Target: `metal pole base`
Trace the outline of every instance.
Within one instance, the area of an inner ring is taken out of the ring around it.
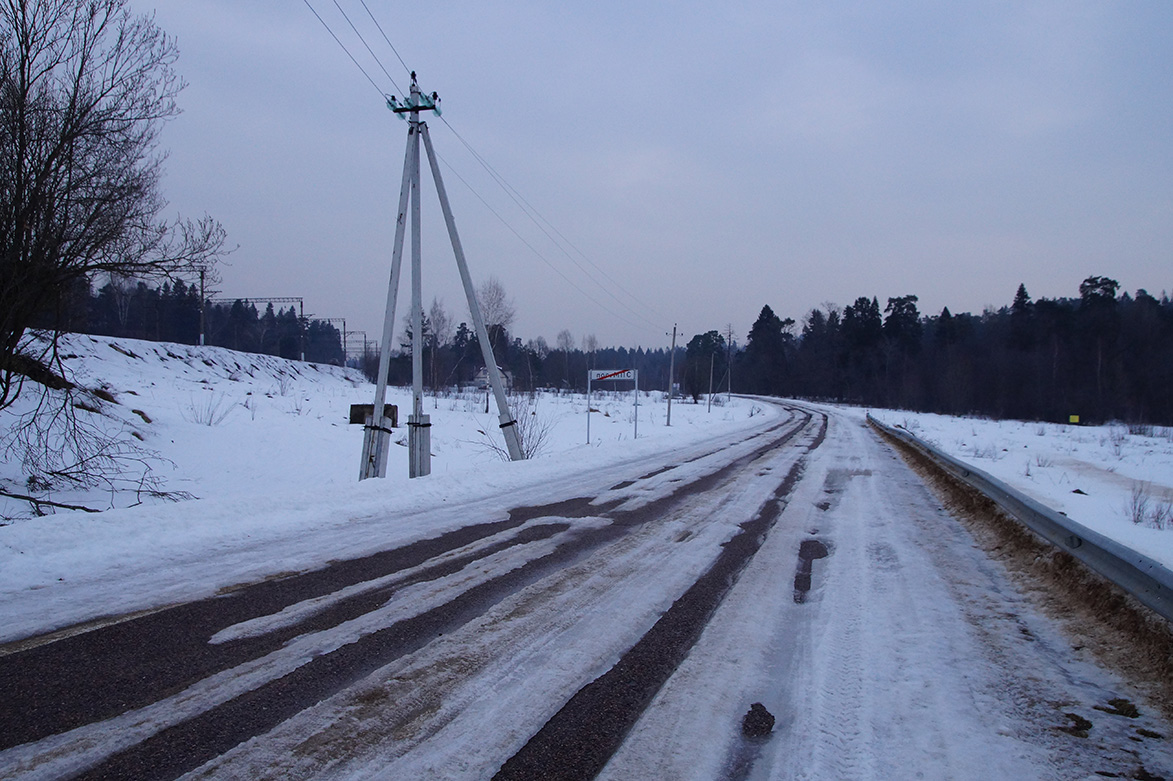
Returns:
[[[409,478],[425,476],[430,474],[430,415],[411,415],[408,420],[409,434]]]

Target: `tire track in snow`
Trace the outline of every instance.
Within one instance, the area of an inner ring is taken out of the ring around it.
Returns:
[[[678,484],[667,494],[627,510],[615,509],[626,497],[592,506],[589,499],[577,499],[539,507],[515,508],[508,521],[480,525],[477,529],[509,530],[535,518],[610,515],[610,526],[566,532],[561,524],[545,524],[550,532],[567,538],[551,552],[461,593],[442,606],[368,634],[325,655],[310,659],[293,671],[184,721],[170,724],[133,747],[105,759],[82,774],[82,778],[173,777],[194,768],[244,740],[261,733],[396,658],[416,650],[453,627],[471,620],[505,597],[576,560],[631,528],[655,519],[668,508],[694,494],[712,488],[763,453],[790,438],[810,420],[806,418],[777,424],[765,431],[709,451],[701,457],[764,437],[769,441],[688,483]],[[337,609],[356,610],[360,604],[380,604],[387,598],[377,590],[345,599],[341,604],[313,614],[309,624],[326,626],[338,618]],[[307,629],[301,624],[210,648],[221,648],[258,642],[281,646]],[[480,550],[441,565],[447,572],[480,557]],[[206,623],[195,630],[202,643],[211,633]],[[287,593],[283,599],[269,599],[268,605],[294,604]],[[244,590],[278,587],[286,581],[275,581]],[[437,541],[429,539],[405,548],[427,547]],[[301,578],[313,579],[317,572],[289,579],[296,586]],[[492,547],[499,550],[519,543],[499,542]],[[298,595],[314,591],[305,587],[291,589]],[[404,548],[371,557],[402,554]],[[109,628],[127,630],[135,621]],[[357,562],[342,562],[348,572]],[[234,622],[221,619],[218,623],[221,628]],[[256,617],[258,610],[239,611]]]
[[[561,531],[556,526],[525,525],[540,517],[578,518],[603,513],[619,504],[618,499],[594,506],[588,496],[535,507],[513,509],[506,520],[472,524],[434,537],[352,560],[336,561],[321,569],[271,579],[235,589],[219,596],[167,608],[39,644],[25,642],[26,649],[0,655],[0,724],[0,751],[94,723],[158,701],[216,673],[267,655],[305,632],[330,628],[377,608],[393,590],[449,574],[482,557]],[[301,620],[228,643],[207,644],[208,638],[245,622],[258,621],[319,599],[319,609],[305,611]],[[794,423],[782,420],[763,431],[703,452],[694,461],[769,435]],[[671,464],[630,481],[633,485],[676,467]],[[382,578],[392,580],[384,589],[363,587]],[[88,659],[85,665],[74,664],[74,659]],[[390,577],[416,571],[399,579]]]
[[[799,458],[755,518],[741,524],[741,531],[728,541],[712,565],[610,670],[580,690],[494,776],[495,781],[578,779],[594,778],[613,755],[653,698],[687,655],[785,507],[788,495],[801,477],[807,458]],[[826,436],[827,420],[823,415],[821,426],[806,452],[818,447]],[[803,429],[812,417],[807,415]]]
[[[856,588],[845,594],[846,600],[829,599],[822,604],[823,610],[835,613],[838,617],[832,628],[823,634],[818,650],[811,656],[816,660],[817,670],[813,682],[816,693],[817,732],[820,737],[812,746],[813,752],[806,770],[815,778],[855,778],[870,777],[865,772],[866,759],[860,749],[866,739],[864,725],[865,715],[862,711],[863,687],[860,672],[864,657],[861,640],[865,625],[862,596],[864,588]],[[864,571],[864,560],[859,539],[837,541],[835,559],[829,566],[845,573]]]
[[[223,596],[190,603],[0,658],[0,722],[7,726],[0,734],[0,751],[143,707],[204,678],[274,651],[304,631],[336,625],[379,606],[388,599],[389,589],[378,589],[346,598],[309,616],[305,622],[232,643],[208,644],[209,637],[234,625],[283,610],[294,604],[415,568],[416,573],[395,584],[398,588],[453,573],[476,559],[562,531],[565,525],[537,525],[509,536],[530,519],[524,515],[504,521],[473,525],[390,551],[334,564],[324,569],[250,586]],[[488,542],[468,551],[467,546]]]

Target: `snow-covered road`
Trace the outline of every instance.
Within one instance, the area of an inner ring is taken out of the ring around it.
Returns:
[[[1135,698],[1124,683],[1089,660],[1043,616],[927,490],[921,480],[857,418],[823,408],[831,417],[826,443],[811,455],[806,470],[776,526],[686,660],[658,696],[600,778],[778,779],[999,778],[1085,778],[1101,772],[1130,777],[1140,768],[1166,778],[1173,769],[1168,740],[1169,730],[1152,707],[1140,704],[1141,719],[1109,714],[1109,700]],[[813,562],[812,592],[800,601],[794,598],[798,552],[804,540],[821,540],[830,554]],[[741,736],[740,720],[752,702],[761,702],[778,718],[772,736],[766,741]],[[1086,739],[1058,729],[1073,726],[1072,712],[1093,723]]]
[[[792,408],[762,425],[646,459],[595,468],[517,494],[526,503],[501,512],[500,497],[433,510],[442,536],[425,535],[397,550],[273,580],[227,594],[0,657],[3,722],[23,725],[6,739],[0,761],[4,777],[82,777],[387,778],[588,777],[600,768],[602,778],[1073,778],[1100,772],[1171,774],[1166,725],[1116,677],[1082,656],[987,557],[901,460],[869,430],[832,410]],[[743,738],[740,717],[758,701],[778,718],[769,738]],[[128,646],[145,646],[128,671],[102,655],[118,632]],[[1102,710],[1120,698],[1137,703],[1139,719]],[[1087,738],[1060,730],[1078,724],[1068,713],[1093,722]],[[60,704],[71,698],[81,716],[66,714]],[[39,663],[41,679],[22,675]],[[416,512],[412,527],[430,528]]]

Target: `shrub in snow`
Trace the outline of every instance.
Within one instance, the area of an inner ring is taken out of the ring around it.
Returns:
[[[190,422],[211,427],[220,425],[229,415],[235,404],[222,393],[206,394],[198,399],[193,396],[184,414],[184,418]]]
[[[1151,484],[1146,482],[1134,482],[1126,509],[1126,515],[1134,524],[1148,526],[1157,529],[1173,528],[1173,502],[1166,498],[1158,499],[1153,496]]]
[[[539,412],[536,398],[522,395],[518,395],[511,398],[510,405],[521,442],[521,449],[526,459],[531,459],[540,455],[545,449],[556,420],[544,411]],[[503,439],[498,439],[491,435],[484,429],[477,429],[482,438],[479,444],[485,449],[495,454],[505,461],[512,460]],[[492,427],[485,427],[490,430],[497,430]]]

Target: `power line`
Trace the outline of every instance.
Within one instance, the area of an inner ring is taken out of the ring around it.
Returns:
[[[620,306],[636,315],[640,319],[654,327],[660,326],[646,317],[643,312],[618,297],[612,290],[597,279],[564,247],[562,241],[571,248],[593,268],[614,286],[625,293],[638,306],[653,312],[661,317],[666,317],[652,306],[633,294],[629,290],[596,264],[581,250],[571,242],[547,219],[535,208],[510,184],[471,145],[451,124],[447,119],[441,116],[441,119],[478,162],[502,189],[550,241],[589,279]],[[364,0],[359,0],[389,46],[405,69],[410,72],[410,68],[406,64],[386,34],[381,25]],[[505,224],[520,238],[520,234],[510,225]],[[543,257],[543,261],[555,268],[548,260]],[[500,215],[494,212],[495,216],[504,223]],[[446,163],[451,171],[455,171],[450,164]],[[478,198],[484,202],[483,198],[474,191]],[[558,238],[551,234],[550,230],[557,234]],[[333,0],[337,7],[339,0]],[[586,295],[584,291],[576,287],[579,291]],[[523,242],[532,249],[528,242]],[[569,283],[569,278],[563,276]],[[545,227],[549,225],[550,231]]]
[[[564,280],[575,290],[609,314],[636,328],[642,327],[620,314],[612,310],[585,291],[549,260],[526,239],[479,194],[455,169],[446,159],[438,155],[439,159],[467,189],[509,230],[532,252]]]
[[[571,242],[547,219],[542,215],[478,153],[444,117],[440,118],[497,184],[515,204],[535,225],[585,276],[619,305],[653,327],[659,326],[640,311],[621,299],[580,263],[566,248],[563,243],[569,246],[593,268],[616,287],[626,293],[636,304],[663,316],[651,306],[633,294],[601,268]],[[640,326],[605,305],[580,287],[527,240],[500,214],[445,160],[440,159],[484,206],[531,251],[574,289],[609,314],[636,328]],[[302,0],[349,58],[385,100],[385,93],[308,1]],[[337,0],[332,1],[354,33],[398,92],[403,92]],[[359,0],[389,47],[406,70],[411,71],[364,0]],[[551,234],[551,229],[558,238]]]
[[[575,249],[592,267],[640,305],[655,312],[655,309],[632,294],[622,285],[600,268],[568,240],[518,192],[454,129],[445,117],[440,118],[486,171],[490,176],[538,228],[579,270],[620,305],[633,313],[650,325],[658,328],[659,324],[655,323],[629,304],[621,300],[606,286],[601,283],[571,255],[558,239],[553,236],[541,223],[545,222],[568,245]]]
[[[330,27],[307,0],[302,0],[335,41],[376,90],[381,98],[385,98],[384,90],[382,90],[366,70],[355,58],[337,36]]]
[[[367,43],[362,35],[338,2],[338,0],[333,0],[334,4],[360,41],[398,92],[401,94],[405,94],[384,66],[378,57]]]
[[[401,64],[409,74],[411,70],[407,65],[384,31],[382,27],[372,13],[364,0],[359,0],[376,26],[387,44],[399,60]]]

